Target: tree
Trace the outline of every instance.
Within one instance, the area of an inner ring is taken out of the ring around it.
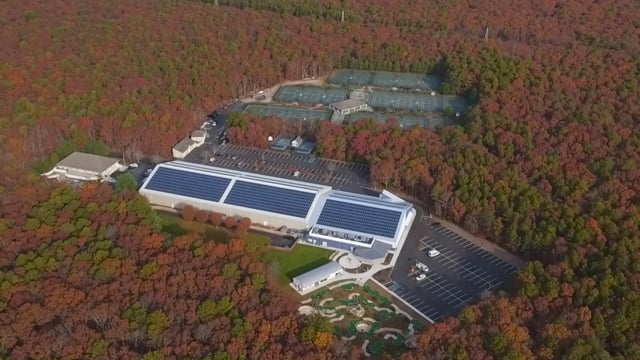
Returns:
[[[148,316],[147,321],[147,332],[150,338],[155,341],[159,341],[162,337],[165,332],[170,326],[170,322],[166,315],[162,311],[158,310],[153,312]]]
[[[237,221],[234,217],[230,216],[226,216],[224,220],[224,224],[228,229],[232,229],[236,226],[237,222]]]
[[[195,211],[195,220],[201,223],[206,223],[206,222],[209,218],[209,212],[208,212],[204,210],[199,210]]]
[[[245,217],[238,221],[236,226],[235,233],[240,236],[245,235],[251,226],[251,220]]]
[[[219,213],[213,212],[212,212],[209,217],[209,221],[215,226],[220,226],[223,222],[223,215]]]
[[[182,210],[182,218],[186,221],[194,221],[197,210],[193,206],[189,205],[185,205],[183,209]]]
[[[138,186],[137,180],[129,173],[127,173],[129,172],[118,175],[116,178],[115,189],[118,193],[124,190],[136,190]]]

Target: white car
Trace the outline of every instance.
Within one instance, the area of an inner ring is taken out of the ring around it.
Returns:
[[[137,168],[139,165],[136,163],[130,163],[129,166],[129,168]]]
[[[419,262],[416,262],[415,267],[416,265],[416,268],[424,272],[430,271],[429,270],[428,266],[423,263]]]
[[[422,273],[420,274],[416,277],[416,281],[421,281],[425,279],[426,279],[426,274]]]
[[[432,249],[428,251],[428,256],[431,258],[438,257],[436,256],[440,255],[440,253],[439,251],[435,249]]]

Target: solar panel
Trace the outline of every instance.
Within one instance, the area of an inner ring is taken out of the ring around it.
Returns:
[[[186,171],[163,167],[159,167],[146,185],[146,189],[159,191],[193,198],[218,202],[220,200],[230,182],[230,179]]]
[[[401,215],[400,211],[371,207],[364,205],[350,203],[328,199],[325,204],[318,219],[317,224],[327,226],[358,232],[392,238],[395,234]]]
[[[306,216],[314,199],[316,194],[271,186],[243,181],[236,181],[225,199],[224,203],[234,205],[271,212],[303,218]]]

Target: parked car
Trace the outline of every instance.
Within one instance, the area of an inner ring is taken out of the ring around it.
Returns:
[[[423,263],[419,262],[416,262],[416,268],[424,272],[428,272],[429,270],[428,266]]]
[[[425,279],[426,279],[426,274],[424,273],[419,274],[416,278],[416,281],[421,281]]]
[[[438,257],[436,256],[440,255],[440,253],[437,249],[433,249],[429,250],[427,254],[431,258]]]
[[[130,163],[129,166],[129,168],[134,169],[132,168],[137,168],[139,165],[136,163]]]
[[[441,226],[441,223],[439,222],[434,222],[430,225],[433,227],[437,227]]]

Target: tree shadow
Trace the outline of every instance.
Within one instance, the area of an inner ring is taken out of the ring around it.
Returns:
[[[184,235],[188,233],[189,232],[180,225],[176,223],[170,223],[172,224],[167,224],[162,226],[162,231],[170,234],[174,236],[180,236]]]

